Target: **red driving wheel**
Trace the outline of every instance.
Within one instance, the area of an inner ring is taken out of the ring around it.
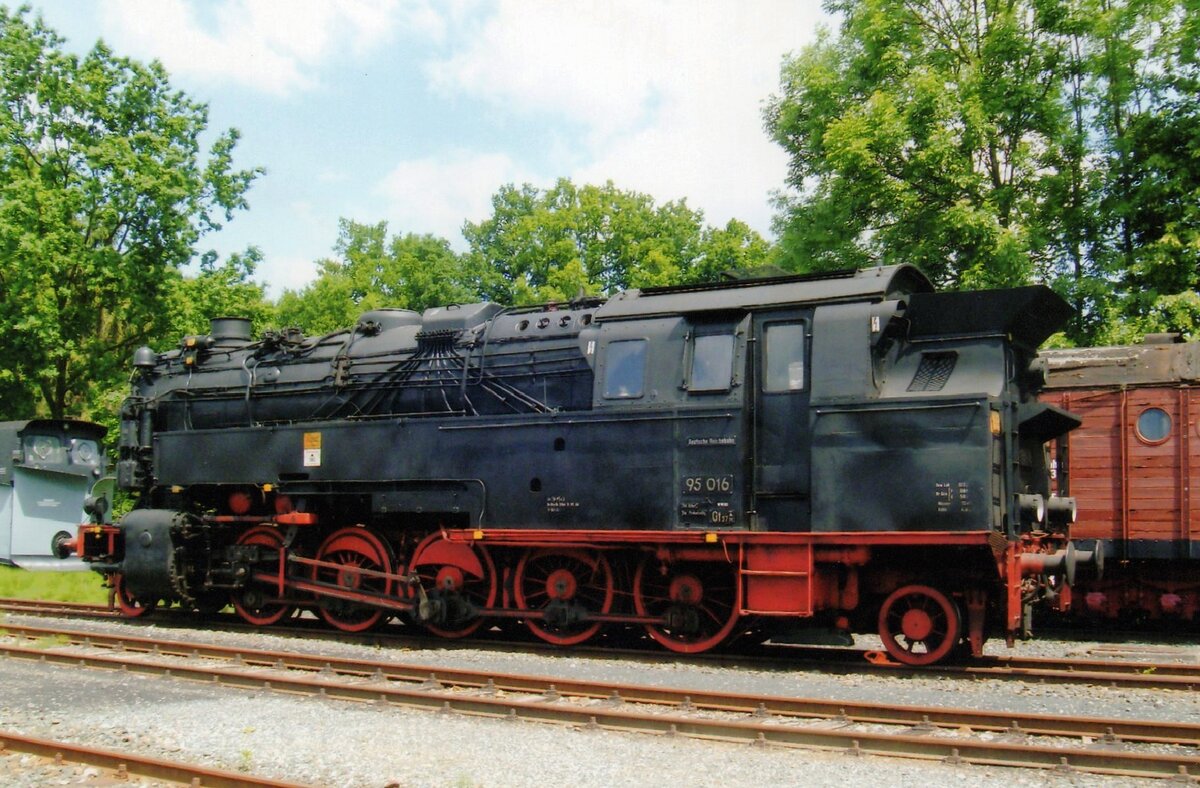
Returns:
[[[421,625],[431,633],[450,639],[462,638],[472,634],[482,627],[486,619],[475,611],[495,606],[498,594],[495,566],[487,550],[479,545],[447,542],[439,532],[424,539],[413,553],[409,569],[415,572],[429,600],[440,605],[442,612],[437,621],[423,621]]]
[[[238,615],[250,624],[258,626],[270,626],[291,616],[295,607],[286,603],[274,601],[277,587],[251,581],[249,584],[231,594],[231,601]],[[249,529],[239,536],[237,544],[261,547],[264,559],[271,558],[270,566],[263,565],[264,570],[274,573],[278,573],[278,555],[284,544],[283,536],[275,527],[260,525]]]
[[[580,613],[607,614],[611,610],[615,594],[613,574],[603,553],[579,549],[546,548],[525,553],[517,565],[514,588],[517,605],[521,610],[546,611],[551,615],[546,618],[528,618],[525,623],[535,635],[548,642],[561,646],[580,644],[595,635],[601,628],[603,622],[572,619]],[[564,620],[556,621],[553,614],[559,610]]]
[[[663,623],[647,624],[646,629],[651,638],[670,650],[680,653],[700,653],[718,646],[731,635],[739,619],[736,569],[725,561],[664,563],[650,555],[639,565],[634,578],[634,602],[637,615],[660,617]]]
[[[391,574],[394,570],[394,560],[390,549],[380,536],[365,527],[347,527],[334,532],[327,537],[318,550],[317,561],[338,565],[334,567],[314,567],[313,580],[371,596],[385,596],[390,594],[392,583],[391,578],[381,577],[373,573]],[[380,624],[391,615],[382,609],[335,597],[326,597],[318,610],[318,615],[330,625],[347,632],[361,632]]]

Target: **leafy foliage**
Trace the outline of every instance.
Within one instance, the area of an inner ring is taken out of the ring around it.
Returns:
[[[201,259],[199,275],[193,276],[176,275],[168,281],[165,309],[169,324],[164,337],[170,342],[186,335],[208,333],[211,319],[226,316],[246,317],[251,319],[252,331],[258,333],[276,323],[276,307],[267,299],[264,286],[251,279],[262,259],[262,252],[256,247],[250,247],[240,254],[234,254],[219,265],[215,254],[208,253]]]
[[[658,205],[649,195],[617,189],[613,184],[577,186],[568,179],[561,179],[544,191],[527,184],[521,187],[503,186],[492,199],[493,215],[479,224],[467,223],[463,231],[471,250],[467,266],[478,294],[507,305],[569,300],[580,295],[606,294],[629,287],[646,287],[716,279],[724,270],[753,268],[770,263],[770,245],[746,225],[733,219],[721,230],[704,225],[702,212],[688,208],[683,200]]]
[[[0,407],[8,416],[29,414],[29,406],[53,416],[88,415],[87,391],[119,381],[130,350],[158,335],[168,326],[168,311],[163,307],[180,267],[193,257],[197,240],[246,206],[244,194],[260,170],[236,170],[231,162],[238,135],[232,129],[220,135],[204,159],[197,140],[208,124],[206,107],[171,89],[163,67],[116,56],[100,42],[82,59],[63,50],[63,41],[25,8],[12,13],[0,7],[0,182],[0,330],[9,338],[0,348],[0,388],[19,395]]]
[[[612,184],[579,187],[563,178],[544,191],[530,185],[504,186],[493,196],[493,215],[478,224],[467,223],[464,230],[470,250],[457,254],[446,239],[408,234],[389,237],[387,223],[365,224],[343,219],[335,249],[337,257],[320,261],[319,277],[300,291],[286,291],[279,301],[278,318],[282,324],[299,326],[311,333],[323,333],[353,325],[362,312],[387,306],[420,310],[433,306],[486,299],[512,305],[571,300],[581,295],[596,295],[626,288],[714,280],[727,270],[749,270],[766,265],[772,260],[772,246],[744,223],[732,219],[723,229],[704,225],[702,212],[690,210],[682,200],[658,206],[648,195],[618,189]]]
[[[1005,3],[952,0],[838,0],[825,5],[842,16],[840,29],[784,61],[780,91],[766,108],[767,128],[790,155],[789,192],[780,196],[777,224],[785,260],[793,267],[815,269],[897,262],[917,263],[941,286],[968,288],[1048,280],[1078,305],[1081,314],[1069,333],[1072,341],[1102,341],[1114,318],[1127,317],[1133,325],[1170,322],[1200,281],[1200,111],[1197,54],[1199,0],[1012,0]]]
[[[462,258],[451,249],[448,241],[429,235],[406,234],[388,239],[386,222],[369,225],[343,219],[340,223],[338,240],[335,246],[338,258],[321,260],[319,277],[299,291],[285,291],[279,302],[278,318],[282,324],[299,326],[311,333],[324,333],[354,325],[359,315],[366,311],[385,307],[423,310],[431,306],[470,301],[476,297],[468,285]]]

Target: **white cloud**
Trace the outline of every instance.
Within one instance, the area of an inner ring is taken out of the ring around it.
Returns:
[[[385,200],[385,211],[391,233],[430,233],[451,240],[452,244],[461,249],[466,247],[460,231],[465,221],[479,221],[491,215],[491,196],[505,183],[520,183],[530,179],[508,155],[500,153],[473,153],[459,151],[437,156],[400,161],[377,185],[374,192]]]
[[[318,266],[316,261],[294,256],[268,254],[256,270],[254,279],[268,283],[268,297],[278,298],[285,289],[297,290],[301,289],[315,278],[318,271]]]
[[[649,193],[661,201],[686,198],[689,207],[703,209],[707,223],[722,226],[731,218],[741,219],[766,236],[769,232],[773,211],[769,199],[770,192],[783,187],[788,160],[784,151],[763,136],[752,107],[749,115],[706,121],[705,117],[684,113],[674,119],[617,140],[594,159],[576,169],[570,176],[578,183],[600,183],[611,179],[618,187]]]
[[[548,112],[578,120],[600,133],[611,133],[629,126],[641,117],[656,90],[659,74],[646,69],[647,26],[657,27],[665,21],[657,19],[664,8],[647,4],[587,6],[557,2],[501,3],[496,14],[466,38],[466,46],[443,60],[429,63],[426,70],[435,86],[449,92],[460,92],[491,100],[509,109]]]
[[[318,65],[330,56],[346,51],[360,56],[388,41],[396,21],[406,21],[427,34],[431,34],[427,4],[421,0],[404,5],[406,13],[396,16],[397,0],[230,0],[217,4],[199,4],[178,0],[106,0],[99,16],[104,20],[104,37],[120,51],[142,58],[158,58],[171,73],[238,84],[270,94],[284,95],[313,86]]]
[[[316,182],[324,185],[346,183],[351,181],[351,175],[344,170],[325,167],[318,170],[315,176]]]
[[[589,183],[612,179],[617,186],[647,192],[662,200],[686,197],[692,207],[704,208],[709,221],[717,225],[736,215],[765,233],[770,221],[769,192],[783,185],[787,158],[762,130],[761,104],[777,87],[782,56],[812,41],[818,24],[829,22],[816,4],[781,0],[755,3],[615,0],[589,3],[563,3],[552,0],[504,0],[479,28],[455,33],[460,48],[425,69],[437,89],[491,102],[509,112],[548,116],[580,125],[586,133],[577,142],[572,177]]]

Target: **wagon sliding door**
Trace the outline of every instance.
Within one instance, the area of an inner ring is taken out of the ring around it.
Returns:
[[[1079,521],[1071,528],[1074,539],[1103,541],[1107,556],[1118,560],[1200,558],[1200,542],[1193,523],[1200,524],[1200,503],[1193,491],[1192,478],[1200,464],[1200,438],[1197,434],[1194,391],[1191,387],[1147,386],[1128,389],[1092,388],[1048,393],[1043,399],[1073,411],[1083,419],[1083,426],[1069,437],[1069,493],[1080,500]]]
[[[1191,483],[1196,446],[1189,404],[1189,388],[1162,387],[1138,389],[1121,393],[1122,420],[1124,427],[1121,451],[1125,473],[1121,517],[1124,538],[1127,542],[1129,555],[1122,557],[1165,559],[1196,558],[1198,546],[1192,537],[1191,526],[1193,505]]]

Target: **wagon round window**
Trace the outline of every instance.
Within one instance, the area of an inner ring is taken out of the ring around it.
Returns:
[[[1166,440],[1170,435],[1172,423],[1170,415],[1160,408],[1153,407],[1145,410],[1139,415],[1136,428],[1138,437],[1147,443],[1160,443]]]

